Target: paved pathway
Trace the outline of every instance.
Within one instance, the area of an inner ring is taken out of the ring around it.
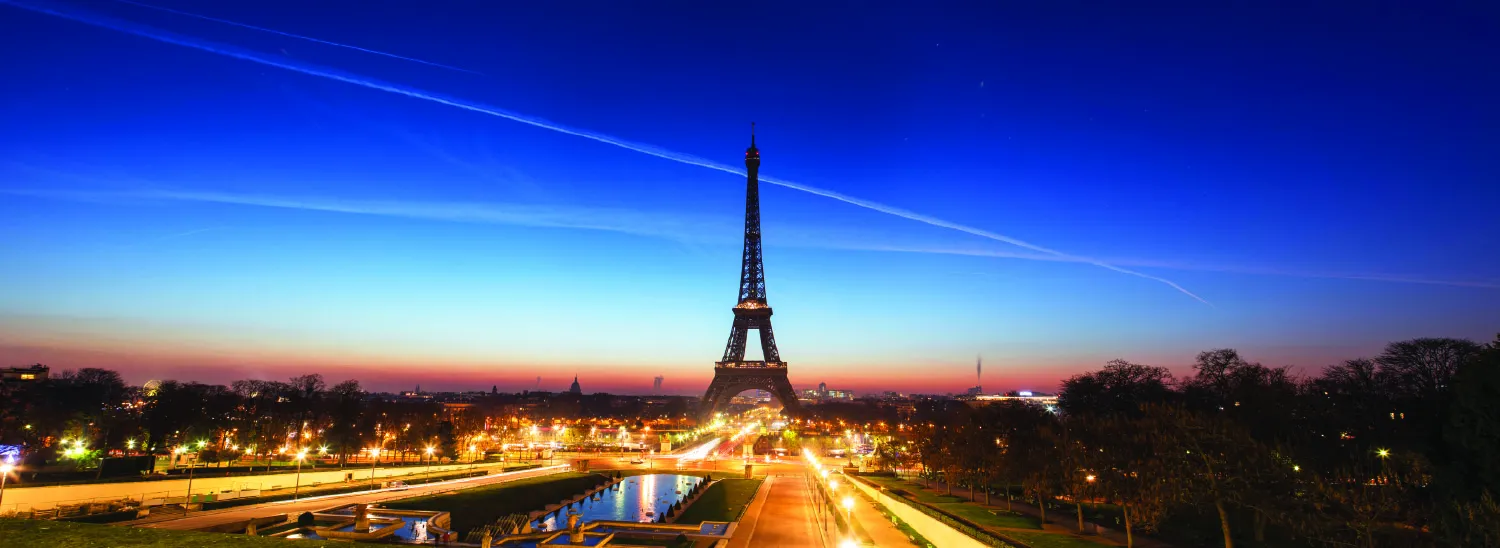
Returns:
[[[897,547],[916,546],[909,537],[895,526],[884,513],[877,509],[872,501],[862,496],[855,496],[852,514],[852,523],[858,536],[880,547]],[[840,496],[852,494],[852,487],[842,487]],[[842,504],[842,500],[837,503]]]
[[[253,518],[285,513],[291,516],[309,511],[316,511],[349,504],[364,503],[370,504],[486,485],[567,471],[568,465],[550,467],[461,479],[402,488],[381,489],[343,494],[310,497],[295,501],[283,501],[257,504],[218,510],[191,512],[185,515],[174,515],[165,520],[155,520],[151,518],[117,524],[124,526],[186,530],[193,530],[237,522],[244,522]]]
[[[729,548],[742,548],[768,546],[791,548],[826,548],[822,534],[817,529],[817,516],[813,507],[812,493],[806,479],[800,476],[768,476],[746,511],[729,543]]]

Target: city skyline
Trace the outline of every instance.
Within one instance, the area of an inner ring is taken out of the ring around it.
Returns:
[[[606,7],[574,20],[536,6],[433,21],[335,2],[294,11],[292,3],[216,4],[202,15],[418,58],[421,64],[137,6],[5,1],[2,44],[23,85],[2,92],[11,128],[0,133],[0,226],[7,267],[0,277],[0,364],[117,368],[131,383],[159,377],[211,382],[317,373],[382,389],[528,389],[538,374],[562,391],[575,373],[591,391],[646,394],[659,374],[667,394],[699,394],[712,377],[738,264],[743,180],[714,166],[735,165],[752,120],[760,124],[767,280],[792,383],[798,390],[823,382],[858,391],[961,392],[973,384],[972,356],[985,355],[995,390],[1055,390],[1059,381],[1115,358],[1168,367],[1181,376],[1198,352],[1228,346],[1268,366],[1292,365],[1309,374],[1339,361],[1376,354],[1387,341],[1434,335],[1489,340],[1500,320],[1500,262],[1481,251],[1500,225],[1487,211],[1499,174],[1476,135],[1500,114],[1487,100],[1500,85],[1439,61],[1476,55],[1467,33],[1435,34],[1450,14],[1356,15],[1359,22],[1324,30],[1277,17],[1270,8],[1214,13],[1273,25],[1286,42],[1244,36],[1245,22],[1186,29],[1167,16],[1128,32],[1085,17],[1056,38],[1025,31],[1022,19],[1058,26],[1068,10],[1037,7],[975,18],[1007,22],[1007,33],[927,12],[850,14],[812,6],[796,22],[748,12],[745,26],[789,41],[719,36]],[[325,69],[525,114],[526,121],[312,74]],[[1164,36],[1131,52],[1109,52],[1112,41],[1137,32]],[[730,12],[703,7],[673,13],[678,21],[712,21]],[[1316,43],[1316,52],[1246,48],[1250,44]],[[548,33],[586,27],[596,35],[574,43]],[[241,49],[260,61],[205,51],[206,43]],[[1359,45],[1362,62],[1348,62],[1341,41]],[[1318,74],[1296,90],[1281,84],[1298,74]],[[1132,55],[1156,60],[1125,71]],[[826,31],[841,17],[861,24]]]

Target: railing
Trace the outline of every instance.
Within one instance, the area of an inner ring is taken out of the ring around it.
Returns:
[[[747,361],[733,361],[729,362],[715,362],[717,368],[734,368],[767,369],[786,368],[786,362]]]

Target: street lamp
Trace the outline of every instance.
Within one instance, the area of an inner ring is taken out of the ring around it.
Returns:
[[[371,467],[370,486],[373,490],[375,483],[376,464],[378,463],[378,457],[381,451],[380,447],[375,447],[368,449],[372,456],[371,463]]]
[[[302,449],[296,455],[297,464],[296,480],[294,488],[294,501],[298,498],[300,490],[300,472],[303,460],[307,457],[307,449]]]
[[[852,528],[852,509],[854,505],[854,500],[852,496],[845,496],[842,500],[842,504],[846,511],[846,522]]]
[[[9,474],[14,470],[14,465],[7,461],[0,462],[0,502],[3,502],[4,487]],[[4,508],[1,505],[0,508]]]
[[[425,451],[427,458],[427,476],[430,481],[430,475],[433,455],[434,453],[434,448],[431,446],[426,446]]]
[[[185,514],[190,510],[191,496],[191,489],[194,471],[194,466],[189,466],[189,474],[184,505],[184,512]],[[185,454],[187,451],[187,447],[179,446],[176,451],[184,460],[186,459]]]

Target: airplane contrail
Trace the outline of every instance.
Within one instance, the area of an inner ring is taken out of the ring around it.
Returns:
[[[413,62],[446,69],[474,74],[482,74],[476,71],[370,49],[271,29],[169,8],[142,3],[129,0],[114,0],[121,3],[164,12],[220,23],[289,37],[358,51]]]
[[[95,14],[81,15],[23,3],[16,0],[0,0],[3,4],[151,39],[314,76],[321,77],[486,114],[553,131],[596,141],[676,162],[744,176],[744,170],[702,158],[629,141],[511,112],[500,108],[359,76],[335,69],[308,64],[295,64],[232,46],[188,38],[172,33]],[[967,226],[899,208],[777,178],[759,177],[764,182],[797,190],[934,226],[950,229],[1130,275],[1162,283],[1207,305],[1212,304],[1170,280],[1116,266],[1094,259],[1069,254],[982,229]]]

